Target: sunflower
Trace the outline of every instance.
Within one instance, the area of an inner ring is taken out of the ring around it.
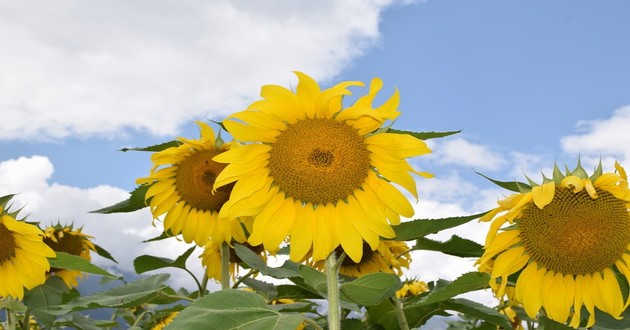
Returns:
[[[208,277],[220,282],[222,278],[221,273],[221,248],[222,242],[216,242],[210,239],[206,244],[202,253],[199,257]],[[231,244],[238,243],[245,245],[250,249],[264,258],[266,258],[262,245],[254,246],[249,245],[245,236],[235,235],[232,238]],[[232,280],[235,280],[238,273],[238,266],[242,260],[237,255],[232,247],[230,247],[230,254],[229,273],[231,274]],[[251,230],[252,222],[251,217],[245,217],[237,221],[245,227],[245,231]]]
[[[179,311],[173,311],[175,312],[171,312],[166,315],[155,324],[151,329],[152,330],[161,330],[163,329],[174,320],[175,317],[179,315]]]
[[[44,232],[44,243],[56,252],[65,252],[83,258],[84,260],[91,261],[90,251],[96,251],[94,244],[89,240],[93,237],[82,233],[82,228],[74,229],[72,225],[67,226],[58,225],[47,227]],[[60,277],[69,288],[78,287],[78,278],[83,278],[83,272],[75,270],[65,269],[51,268],[49,273]]]
[[[47,258],[56,258],[56,253],[43,242],[43,233],[37,226],[18,220],[4,212],[0,212],[0,280],[0,298],[9,297],[20,300],[24,297],[24,289],[31,289],[45,282],[46,278],[46,274],[50,269],[50,265]]]
[[[532,188],[519,185],[522,191],[498,202],[499,206],[482,217],[482,221],[493,220],[485,244],[485,252],[477,262],[480,269],[491,274],[490,285],[497,296],[501,297],[506,294],[506,285],[515,285],[514,299],[522,304],[528,316],[534,318],[542,307],[548,317],[563,324],[571,317],[569,326],[579,327],[583,305],[589,315],[587,328],[595,323],[595,307],[617,319],[630,301],[622,295],[620,281],[630,282],[630,216],[628,212],[630,197],[625,169],[615,162],[616,171],[603,173],[601,163],[590,178],[579,162],[575,170],[563,173],[554,165],[553,179],[544,178],[542,186],[531,182]],[[501,228],[507,222],[507,227]]]
[[[373,78],[368,94],[361,97],[349,108],[342,108],[342,98],[350,93],[348,86],[363,86],[362,82],[344,82],[322,91],[313,78],[296,71],[299,81],[295,94],[282,86],[263,85],[261,95],[264,99],[252,103],[247,110],[230,115],[223,123],[236,140],[251,143],[216,156],[213,160],[229,164],[216,179],[215,189],[235,183],[230,199],[219,213],[225,216],[256,216],[249,242],[253,245],[263,244],[266,249],[274,250],[290,235],[291,252],[290,257],[293,261],[301,260],[311,249],[313,259],[322,260],[340,246],[354,262],[361,262],[365,240],[374,251],[379,246],[380,237],[393,238],[395,234],[391,226],[399,224],[400,216],[411,217],[414,211],[409,201],[391,182],[398,184],[417,197],[415,180],[410,173],[431,177],[428,173],[414,171],[405,158],[430,153],[429,149],[423,141],[407,134],[388,133],[383,124],[398,117],[399,95],[397,91],[379,107],[373,108],[372,103],[382,85],[381,79]]]
[[[415,279],[410,279],[403,282],[402,288],[396,291],[396,296],[399,298],[404,298],[418,295],[429,290],[428,286],[427,286],[426,282]]]
[[[390,273],[402,276],[403,271],[402,268],[409,268],[411,260],[408,247],[406,243],[402,241],[396,241],[382,240],[377,249],[373,251],[366,242],[363,246],[363,252],[361,260],[357,262],[349,258],[344,258],[339,269],[339,273],[347,276],[360,277],[367,274],[379,272]],[[306,262],[319,270],[324,270],[324,260],[311,260]],[[338,247],[334,252],[339,255],[344,251]]]
[[[151,157],[153,164],[149,177],[137,179],[137,184],[151,184],[145,195],[155,219],[165,214],[164,221],[164,230],[175,235],[182,233],[184,241],[188,243],[193,242],[202,247],[210,237],[216,242],[231,241],[232,230],[239,230],[239,226],[234,224],[233,220],[219,215],[219,210],[229,198],[233,185],[231,184],[215,190],[212,189],[216,178],[226,165],[213,161],[212,158],[233,147],[233,143],[224,143],[219,139],[215,139],[215,134],[211,127],[204,123],[197,121],[200,131],[201,139],[193,140],[178,138],[180,145],[154,153]]]

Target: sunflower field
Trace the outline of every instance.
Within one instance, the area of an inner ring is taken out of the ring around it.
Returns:
[[[134,259],[135,276],[128,278],[92,264],[91,256],[96,254],[115,262],[117,258],[91,240],[99,233],[84,233],[82,228],[60,222],[45,226],[13,207],[11,195],[0,197],[0,287],[1,329],[329,329],[333,330],[438,328],[449,329],[630,329],[630,214],[630,191],[625,169],[615,161],[614,171],[606,172],[601,165],[589,172],[579,162],[574,166],[553,164],[553,171],[536,180],[524,177],[522,181],[503,181],[485,177],[505,190],[505,196],[498,196],[497,207],[486,212],[441,219],[415,219],[412,203],[422,203],[421,182],[432,178],[431,169],[415,169],[407,160],[432,153],[425,140],[447,138],[459,132],[416,132],[394,129],[401,99],[396,89],[383,102],[375,103],[384,83],[376,77],[371,82],[345,81],[323,90],[311,76],[295,71],[299,82],[294,89],[275,85],[263,85],[259,100],[219,122],[196,121],[201,135],[197,138],[180,137],[154,146],[122,149],[126,152],[145,152],[153,163],[126,200],[92,212],[108,217],[149,207],[152,218],[146,221],[164,232],[148,241],[175,240],[189,249],[174,260],[155,255],[139,255]],[[470,271],[451,281],[442,279],[431,281],[405,276],[413,262],[412,251],[435,251],[472,262]],[[484,244],[456,235],[442,242],[426,236],[473,222],[489,227]],[[187,272],[196,290],[173,287],[166,270]],[[93,294],[83,294],[77,289],[87,276],[98,276],[103,289]],[[496,297],[492,306],[471,299],[468,294],[482,290]],[[191,262],[202,264],[205,273],[196,274],[186,266]],[[343,98],[362,88],[361,94],[348,106]],[[212,281],[220,284],[220,289],[210,289]],[[190,258],[196,250],[200,258]]]

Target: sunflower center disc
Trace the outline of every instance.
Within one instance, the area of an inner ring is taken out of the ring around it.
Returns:
[[[227,165],[213,161],[212,158],[218,154],[218,151],[203,150],[194,153],[189,156],[183,161],[177,165],[178,167],[176,177],[176,190],[180,195],[182,200],[199,210],[218,212],[223,205],[229,198],[234,183],[219,188],[213,195],[212,191],[215,180],[218,175]]]
[[[14,239],[11,232],[3,223],[0,223],[0,265],[14,257],[15,257],[15,248],[16,248]]]
[[[56,252],[65,252],[77,256],[81,256],[83,250],[82,237],[75,235],[66,234],[62,237],[57,236],[57,243],[50,238],[44,237],[43,242]],[[51,267],[50,272],[58,272],[64,269]]]
[[[518,220],[518,226],[521,231],[520,237],[526,250],[532,259],[548,269],[565,274],[588,274],[600,271],[614,264],[625,252],[630,241],[630,218],[624,202],[605,191],[597,189],[598,199],[592,199],[584,189],[576,194],[565,188],[556,188],[552,202],[541,210],[533,204],[523,211],[523,216]]]
[[[371,248],[367,243],[363,242],[362,250],[362,255],[361,259],[358,263],[353,261],[350,257],[346,255],[341,264],[341,266],[346,267],[357,267],[360,272],[360,265],[366,261],[370,260],[375,252]],[[342,255],[344,251],[342,247],[338,246],[334,251],[337,258],[338,258]]]
[[[290,125],[279,135],[270,152],[269,163],[270,174],[274,181],[285,194],[305,203],[320,204],[334,203],[340,200],[344,200],[363,184],[367,176],[370,165],[370,154],[363,138],[356,129],[344,123],[338,122],[332,119],[317,118],[301,120]]]

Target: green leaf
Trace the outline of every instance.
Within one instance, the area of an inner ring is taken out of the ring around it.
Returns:
[[[512,327],[507,317],[501,314],[496,310],[483,305],[482,304],[465,299],[452,299],[441,303],[441,307],[447,310],[453,310],[478,319],[484,320],[493,324],[498,325],[506,329],[511,329]]]
[[[175,260],[147,255],[143,255],[138,257],[134,260],[134,266],[136,273],[141,274],[145,272],[163,268],[172,267],[183,269],[186,269],[186,262],[188,258],[192,253],[195,250],[196,246],[193,246],[182,254]]]
[[[5,300],[0,300],[0,309],[6,309],[14,311],[19,313],[23,313],[27,311],[27,306],[22,303],[23,302],[10,300],[4,301]]]
[[[528,184],[522,182],[514,181],[507,181],[509,182],[495,180],[479,172],[476,171],[474,172],[483,177],[497,185],[508,190],[515,192],[522,193],[526,191],[530,191],[532,187]]]
[[[130,193],[129,199],[120,202],[115,204],[98,210],[90,211],[90,213],[99,213],[104,214],[119,213],[132,212],[143,208],[147,206],[145,199],[145,195],[151,184],[145,184],[138,187]]]
[[[62,315],[74,311],[103,308],[125,308],[137,306],[150,302],[159,297],[160,295],[167,287],[165,283],[169,279],[170,274],[159,274],[141,279],[110,289],[102,291],[93,295],[80,297],[64,305],[53,306],[48,308],[47,312],[57,315]]]
[[[140,151],[159,152],[171,147],[176,147],[183,144],[182,142],[176,140],[172,140],[172,141],[167,142],[147,147],[143,147],[123,148],[118,151],[128,152],[126,151]]]
[[[402,286],[399,278],[393,274],[381,273],[371,273],[349,282],[342,284],[340,290],[343,295],[350,300],[364,306],[370,306],[378,304],[384,299],[393,296],[398,289]]]
[[[423,250],[438,251],[447,254],[462,257],[481,257],[484,251],[482,245],[470,240],[462,238],[454,234],[450,239],[444,242],[435,241],[424,237],[418,238],[415,245],[411,250]]]
[[[307,290],[299,286],[286,284],[281,284],[276,287],[277,293],[276,297],[273,299],[279,299],[286,298],[295,300],[308,299],[321,299],[322,297],[318,294],[316,294],[309,290]]]
[[[445,301],[457,295],[464,293],[481,289],[488,287],[488,283],[490,279],[490,275],[483,272],[470,272],[462,275],[452,282],[444,280],[438,280],[435,288],[427,295],[413,304],[422,305]]]
[[[74,270],[95,274],[112,277],[118,277],[114,275],[101,268],[78,256],[77,256],[63,252],[56,252],[57,256],[56,258],[50,258],[49,261],[51,267],[58,268]]]
[[[476,219],[485,214],[485,212],[468,216],[454,217],[438,219],[419,219],[407,222],[404,222],[397,226],[392,227],[397,235],[393,240],[404,241],[417,240],[415,239],[447,229],[452,228],[471,221],[471,220]]]
[[[316,292],[321,294],[325,298],[327,295],[327,283],[326,276],[321,272],[309,266],[305,265],[298,265],[299,273],[305,284]]]
[[[79,313],[73,313],[66,317],[61,318],[54,323],[54,328],[69,327],[76,329],[89,330],[101,330],[104,328],[118,327],[118,322],[110,320],[96,320],[85,316]]]
[[[62,304],[64,295],[70,291],[61,278],[53,276],[48,278],[45,283],[27,291],[24,296],[24,303],[35,317],[39,321],[48,326],[52,324],[56,317],[48,312],[48,308],[52,306]]]
[[[142,241],[144,243],[152,242],[154,241],[158,241],[170,238],[174,236],[175,236],[170,233],[170,231],[168,232],[163,232],[158,236]]]
[[[422,140],[434,139],[435,138],[440,138],[452,135],[457,134],[461,132],[461,130],[456,131],[438,132],[432,131],[434,132],[417,132],[402,130],[393,129],[389,129],[386,133],[408,134]]]
[[[368,313],[370,323],[381,326],[384,329],[399,329],[399,325],[394,308],[395,308],[390,299],[385,299],[380,304],[373,306],[367,306],[365,307]],[[451,316],[440,308],[436,302],[435,304],[407,307],[403,309],[404,314],[410,327],[414,328],[421,328],[433,315]]]
[[[569,330],[574,329],[550,319],[545,316],[540,316],[540,325],[542,325],[541,329],[548,330]],[[619,329],[628,329],[626,328],[617,328]],[[597,328],[592,328],[595,329]]]
[[[234,244],[234,250],[238,257],[244,262],[251,268],[259,270],[263,275],[267,275],[275,278],[280,279],[298,276],[300,275],[297,271],[291,268],[291,262],[287,261],[283,266],[277,268],[269,267],[265,261],[263,260],[261,256],[257,254],[247,247],[241,244]]]
[[[96,253],[100,256],[110,260],[116,263],[118,263],[113,257],[110,253],[100,246],[95,244],[93,244],[96,250]]]
[[[266,298],[268,302],[276,299],[278,292],[274,284],[250,278],[243,280],[244,284],[253,289],[259,294]]]
[[[295,329],[304,319],[303,315],[292,313],[280,313],[269,308],[262,297],[254,293],[238,290],[221,290],[205,296],[194,302],[185,309],[168,325],[167,329],[208,329],[243,330],[247,329],[274,330]]]

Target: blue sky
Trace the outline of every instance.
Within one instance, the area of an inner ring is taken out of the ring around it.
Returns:
[[[609,170],[614,159],[628,162],[630,152],[630,1],[471,1],[431,0],[423,2],[359,1],[331,1],[314,4],[306,1],[269,1],[263,6],[254,1],[178,2],[129,2],[42,4],[0,2],[0,31],[11,31],[0,36],[0,104],[4,130],[0,135],[0,194],[22,192],[18,199],[33,216],[44,222],[73,221],[95,231],[96,242],[112,249],[115,257],[129,250],[138,251],[122,258],[120,270],[127,270],[132,257],[158,249],[170,254],[168,247],[136,244],[156,233],[146,212],[119,216],[86,215],[87,211],[121,200],[134,185],[135,178],[149,174],[148,154],[117,152],[121,147],[153,145],[179,136],[198,137],[193,121],[208,118],[218,120],[257,99],[261,84],[291,85],[296,82],[291,70],[299,70],[318,78],[324,87],[345,80],[367,81],[376,76],[384,80],[383,100],[396,87],[401,91],[401,116],[394,127],[418,131],[464,130],[461,134],[431,143],[435,154],[412,161],[417,166],[438,175],[432,180],[419,180],[420,202],[417,216],[436,217],[465,214],[489,209],[503,192],[474,174],[473,168],[503,180],[520,179],[523,171],[538,179],[540,169],[549,169],[555,160],[572,164],[580,153],[588,166],[601,157]],[[456,276],[472,264],[446,265],[425,275],[429,279]],[[419,269],[438,256],[428,254]],[[479,240],[484,230],[477,229],[472,238]],[[101,236],[116,237],[116,244]]]

